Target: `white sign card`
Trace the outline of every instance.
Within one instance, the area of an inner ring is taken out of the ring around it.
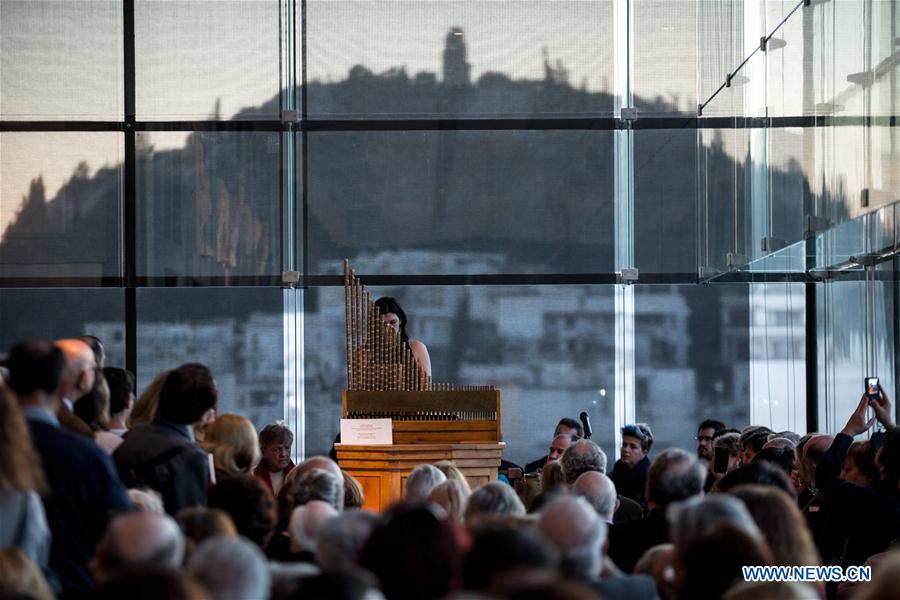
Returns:
[[[392,419],[385,419],[341,419],[341,444],[358,445],[392,445]]]

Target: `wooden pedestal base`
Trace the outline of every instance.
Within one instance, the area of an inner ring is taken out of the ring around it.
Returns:
[[[452,460],[465,475],[472,488],[497,479],[501,456],[506,443],[494,443],[422,444],[403,444],[368,446],[336,444],[338,464],[361,483],[365,496],[365,509],[381,512],[403,498],[406,479],[411,471],[420,464],[432,464],[442,460]]]

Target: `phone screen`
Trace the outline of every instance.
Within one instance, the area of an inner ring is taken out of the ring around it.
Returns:
[[[866,393],[870,398],[874,398],[878,397],[879,393],[879,379],[876,377],[867,377],[865,380]]]
[[[727,472],[728,465],[730,457],[730,454],[728,449],[724,447],[716,447],[714,453],[713,472],[723,474]]]

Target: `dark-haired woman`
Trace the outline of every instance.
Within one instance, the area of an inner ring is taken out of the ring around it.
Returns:
[[[421,341],[410,339],[406,331],[407,319],[405,313],[394,297],[382,297],[375,302],[375,306],[379,309],[384,323],[392,328],[395,332],[399,333],[402,342],[406,344],[410,349],[419,366],[423,369],[427,376],[431,377],[432,373],[430,358],[426,347]]]
[[[618,494],[627,497],[644,506],[645,502],[645,486],[650,464],[648,455],[653,443],[653,436],[649,426],[644,423],[625,425],[621,430],[622,442],[620,453],[620,458],[615,464],[610,477],[614,483]]]

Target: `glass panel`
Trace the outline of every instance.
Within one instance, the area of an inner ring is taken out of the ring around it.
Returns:
[[[697,267],[697,157],[696,146],[698,137],[695,129],[674,130],[635,130],[634,135],[634,211],[635,266],[642,272],[669,272],[695,274]],[[735,165],[719,148],[710,148],[707,160],[733,173]]]
[[[124,114],[123,77],[123,3],[110,1],[74,2],[61,0],[23,1],[3,0],[0,21],[0,120],[121,120]]]
[[[408,334],[428,346],[435,381],[474,385],[491,384],[500,387],[506,460],[523,465],[545,455],[556,423],[563,417],[577,418],[581,411],[589,412],[596,442],[613,458],[614,354],[614,309],[613,286],[527,286],[423,286],[402,288],[369,288],[374,298],[387,295],[396,297],[408,315]],[[307,291],[304,329],[307,351],[304,364],[307,444],[306,455],[327,452],[339,428],[341,390],[346,386],[344,305],[343,288],[312,288]]]
[[[804,147],[804,130],[797,128],[770,128],[766,130],[767,144],[766,153],[768,184],[769,236],[775,240],[775,245],[768,248],[768,252],[777,251],[780,244],[789,245],[804,238],[804,215],[809,213],[809,208],[812,203],[808,190],[802,162],[805,158]]]
[[[262,276],[280,274],[280,232],[280,133],[222,132],[197,132],[189,134],[179,133],[142,133],[137,136],[138,274],[144,276]]]
[[[5,355],[14,343],[29,339],[43,339],[52,340],[74,337],[87,334],[97,336],[102,340],[106,353],[106,366],[125,367],[124,312],[124,291],[120,289],[49,289],[0,288],[0,321],[3,325],[0,329],[0,354]]]
[[[897,386],[894,355],[898,350],[895,346],[898,308],[894,294],[897,277],[896,263],[887,262],[879,270],[886,276],[884,281],[874,280],[867,285],[865,281],[834,281],[817,286],[818,298],[818,326],[819,368],[819,394],[824,411],[820,410],[820,427],[824,431],[839,431],[858,402],[863,391],[864,377],[877,375],[893,401],[896,397]]]
[[[634,82],[634,105],[638,107],[641,114],[654,114],[678,112],[696,113],[698,103],[697,90],[697,52],[700,42],[697,37],[698,19],[698,2],[673,2],[669,0],[641,0],[630,4],[633,8]],[[724,78],[727,66],[719,75],[720,83]]]
[[[219,119],[280,119],[280,2],[204,0],[200,1],[158,1],[136,0],[135,5],[136,109],[139,120]]]
[[[311,0],[306,3],[308,103],[310,117],[353,116],[496,115],[611,114],[613,107],[613,2],[554,1],[526,2],[502,1],[483,2],[421,1],[388,2]]]
[[[697,3],[697,43],[699,91],[699,102],[705,102],[723,83],[727,74],[732,72],[743,60],[745,56],[743,44],[744,32],[744,0],[728,0],[726,1],[705,1]],[[704,109],[704,114],[711,114],[717,111],[721,114],[740,114],[729,107],[725,107],[720,100]]]
[[[72,277],[89,278],[120,276],[120,213],[122,190],[123,135],[119,133],[0,133],[0,277]]]
[[[219,392],[218,414],[232,412],[244,415],[260,429],[268,423],[284,418],[284,332],[283,299],[281,289],[274,288],[138,288],[137,293],[137,386],[140,393],[159,373],[189,362],[199,362],[208,366],[214,374]]]
[[[779,284],[755,283],[749,286],[750,319],[749,323],[751,422],[767,426],[775,431],[793,431],[800,434],[806,433],[805,308],[805,289],[803,284]]]
[[[653,455],[669,447],[696,448],[697,425],[706,418],[721,420],[731,427],[739,428],[749,422],[749,398],[748,287],[742,284],[703,285],[635,286],[635,309],[636,421],[649,423],[654,433]]]
[[[540,131],[534,132],[495,131],[491,132],[309,133],[310,269],[314,273],[335,273],[343,257],[354,257],[360,273],[375,272],[384,274],[561,273],[611,272],[613,264],[613,132]]]

